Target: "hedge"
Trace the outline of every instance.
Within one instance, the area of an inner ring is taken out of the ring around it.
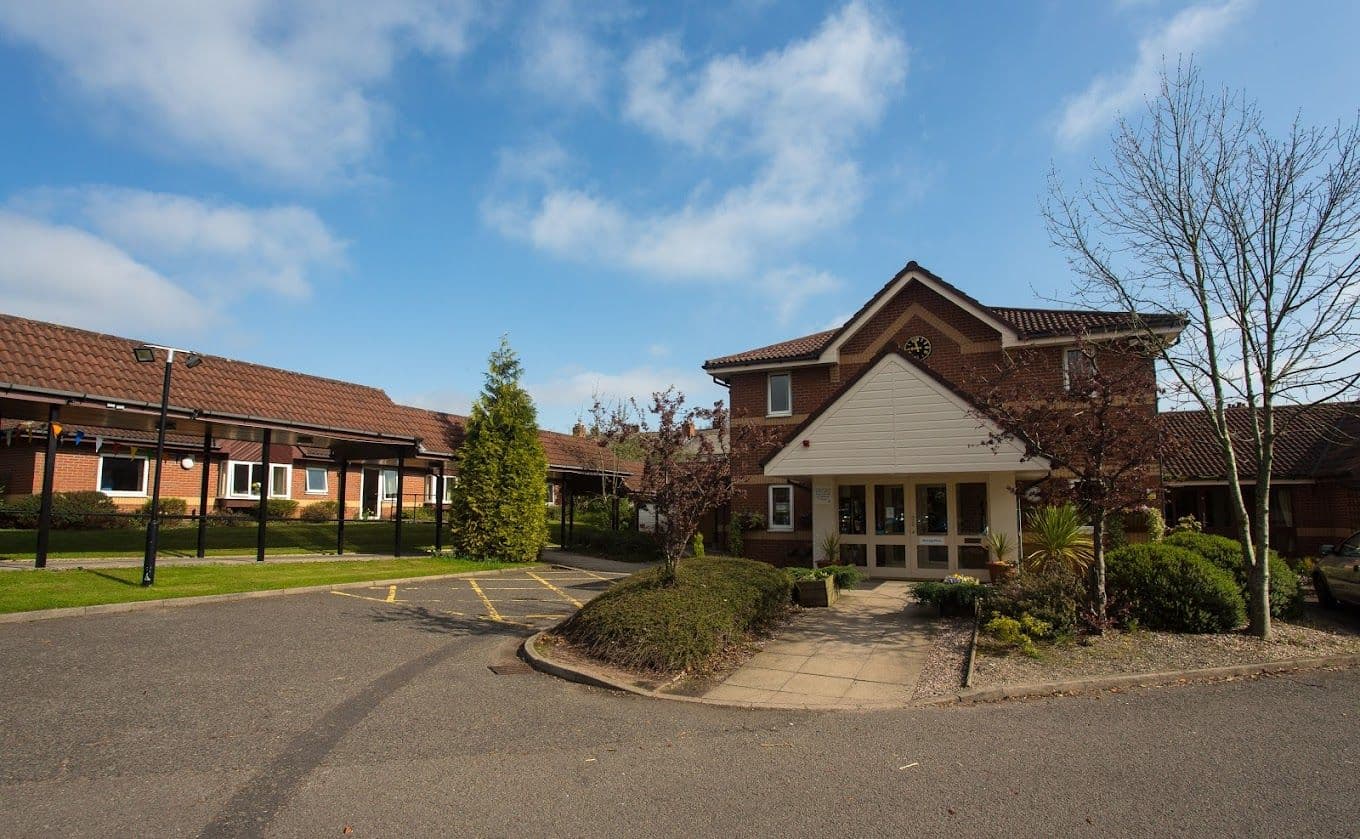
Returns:
[[[1241,543],[1226,537],[1190,531],[1179,531],[1165,538],[1165,543],[1188,549],[1198,554],[1232,575],[1246,601],[1250,601],[1250,574],[1242,555]],[[1303,611],[1304,597],[1297,573],[1272,549],[1268,554],[1270,577],[1269,594],[1271,615],[1278,618],[1297,617]]]
[[[702,672],[711,668],[722,651],[751,634],[769,628],[788,610],[792,586],[787,574],[767,564],[743,559],[708,557],[680,561],[675,582],[665,583],[661,567],[637,573],[590,601],[558,629],[562,637],[597,659],[628,668],[656,672]]]
[[[106,529],[128,527],[136,524],[132,517],[120,517],[118,508],[109,497],[99,491],[52,493],[52,528],[57,529]],[[0,504],[0,527],[23,529],[37,528],[41,503],[41,495],[27,495],[14,497]]]
[[[1246,615],[1244,600],[1232,575],[1193,551],[1176,545],[1157,543],[1132,545],[1110,552],[1107,557],[1107,584],[1110,595],[1128,604],[1139,623],[1147,628],[1194,633],[1228,632],[1244,623]]]

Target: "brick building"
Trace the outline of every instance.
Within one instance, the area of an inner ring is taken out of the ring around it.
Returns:
[[[981,544],[985,531],[1001,530],[1019,544],[1018,490],[1051,476],[1048,462],[1027,456],[1019,445],[987,447],[982,442],[995,427],[982,418],[961,387],[970,371],[1001,363],[1007,353],[1022,347],[1030,351],[1024,372],[1037,398],[1061,399],[1083,357],[1076,349],[1078,336],[1097,342],[1138,335],[1137,322],[1127,313],[995,307],[984,305],[912,261],[840,328],[709,360],[703,369],[729,387],[733,418],[733,473],[738,485],[732,512],[759,515],[763,525],[745,535],[746,555],[777,564],[806,564],[828,534],[838,535],[840,558],[881,577],[936,578],[955,572],[982,574],[989,556]],[[1146,398],[1129,410],[1156,410],[1155,363],[1143,356],[1133,360],[1127,374],[1146,382]],[[1141,325],[1173,339],[1183,325],[1178,317],[1141,315]],[[741,443],[740,426],[758,425],[774,435],[776,441],[762,450]]]
[[[205,357],[197,367],[177,366],[169,401],[162,497],[184,499],[190,513],[257,506],[260,494],[297,501],[300,509],[313,502],[344,499],[343,517],[391,518],[413,506],[442,506],[455,479],[455,456],[464,436],[464,417],[396,404],[380,389],[217,357]],[[8,315],[0,315],[0,485],[7,497],[54,492],[99,490],[123,508],[141,508],[150,497],[163,365],[137,363],[132,352],[141,342]],[[599,491],[602,479],[626,488],[641,473],[639,464],[612,462],[592,441],[543,430],[539,432],[550,465],[544,479],[566,497]],[[53,454],[50,483],[44,480],[49,451]],[[49,441],[48,429],[55,426],[59,432]]]

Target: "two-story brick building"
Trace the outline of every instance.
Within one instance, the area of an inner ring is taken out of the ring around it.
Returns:
[[[839,328],[709,360],[703,369],[729,387],[734,426],[754,424],[771,428],[778,441],[771,452],[742,445],[734,432],[733,473],[738,486],[732,512],[759,514],[764,526],[745,535],[746,555],[777,564],[807,564],[829,533],[838,535],[840,558],[881,577],[930,578],[957,572],[982,574],[989,558],[981,540],[988,530],[1004,531],[1019,544],[1018,490],[1050,476],[1050,463],[1027,456],[1020,444],[989,446],[982,444],[992,429],[960,387],[970,370],[1001,364],[1005,354],[1017,348],[1033,349],[1027,371],[1036,398],[1060,398],[1081,355],[1075,348],[1079,335],[1094,342],[1136,335],[1133,319],[1123,313],[986,306],[912,261]],[[1147,381],[1146,401],[1130,409],[1156,410],[1154,361],[1144,358],[1145,369],[1129,371]],[[1173,340],[1182,326],[1179,318],[1149,314],[1141,323]]]

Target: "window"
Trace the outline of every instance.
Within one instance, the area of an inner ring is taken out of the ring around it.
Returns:
[[[1081,348],[1067,348],[1063,354],[1063,372],[1064,386],[1068,391],[1084,389],[1090,385],[1092,376],[1092,360]]]
[[[429,475],[426,481],[426,502],[432,504],[436,502],[436,487],[440,479],[438,475]],[[455,484],[455,476],[451,475],[446,475],[443,479],[444,484],[443,503],[448,504],[452,502],[453,498],[453,488]],[[549,492],[549,498],[551,501],[551,492]],[[549,485],[551,491],[552,486],[552,485]]]
[[[325,494],[328,490],[328,476],[327,469],[323,467],[314,467],[308,466],[305,471],[305,492],[309,494]]]
[[[767,416],[790,416],[792,412],[791,381],[790,374],[786,373],[768,375],[767,383]]]
[[[839,503],[839,530],[840,534],[857,535],[862,535],[866,533],[866,491],[864,485],[839,485],[838,489]]]
[[[776,485],[769,488],[769,520],[768,531],[793,531],[793,489],[791,485]]]
[[[916,488],[916,502],[917,530],[919,534],[949,534],[949,516],[947,487],[942,484],[919,484]]]
[[[880,535],[903,535],[905,531],[905,500],[904,488],[899,485],[892,486],[880,485],[875,487],[875,532]]]
[[[396,501],[399,491],[397,477],[397,470],[382,470],[381,479],[382,497],[384,501]]]
[[[229,461],[226,473],[227,479],[226,495],[235,498],[259,498],[259,486],[260,464],[252,462]],[[270,464],[271,478],[269,489],[269,496],[275,498],[290,498],[291,465],[281,464]]]
[[[958,533],[965,535],[982,535],[988,527],[987,511],[987,485],[983,483],[959,483],[956,488],[957,499]]]
[[[98,485],[101,492],[111,496],[146,496],[148,460],[144,458],[101,456],[98,465]]]

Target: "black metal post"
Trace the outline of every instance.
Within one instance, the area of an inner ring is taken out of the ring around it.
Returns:
[[[445,485],[445,464],[441,461],[437,464],[435,494],[435,552],[437,556],[442,554],[443,541],[442,537]]]
[[[272,429],[265,429],[263,436],[260,464],[263,475],[260,481],[258,518],[257,529],[257,550],[256,561],[261,562],[265,561],[267,520],[268,516],[268,498],[271,480],[270,450],[272,445]]]
[[[49,406],[48,433],[44,463],[35,560],[35,568],[46,568],[51,526],[55,461],[57,449],[57,436],[54,429],[59,417],[59,407],[54,404]]]
[[[568,529],[568,540],[574,544],[574,528],[575,510],[576,496],[573,491],[570,496],[570,513]]]
[[[168,405],[170,393],[173,364],[173,353],[167,352],[165,364],[158,428],[150,515],[147,527],[146,544],[141,585],[145,587],[154,584],[155,569],[158,547],[158,536],[161,512],[159,505]]]
[[[346,458],[342,458],[339,465],[338,492],[337,548],[336,550],[337,556],[344,555],[344,530],[346,510],[348,461]]]
[[[564,550],[566,547],[567,490],[565,480],[560,483],[559,504],[559,544]]]
[[[403,493],[405,473],[405,457],[399,453],[397,468],[397,485],[395,514],[396,518],[394,532],[394,557],[401,557],[401,546],[404,508],[403,499]]]
[[[203,443],[200,460],[200,467],[202,471],[200,487],[200,499],[196,554],[197,558],[204,558],[206,551],[206,531],[208,519],[209,487],[209,467],[211,458],[212,436],[212,424],[205,424]]]
[[[611,530],[618,531],[620,522],[619,520],[620,506],[619,496],[617,494],[617,487],[614,487],[615,493],[612,497],[611,522]]]

